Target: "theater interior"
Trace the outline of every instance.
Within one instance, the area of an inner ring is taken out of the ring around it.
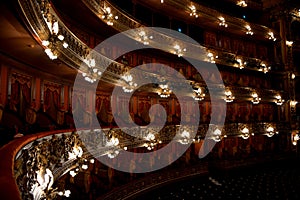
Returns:
[[[76,200],[157,199],[300,199],[299,125],[300,115],[299,103],[300,47],[300,2],[296,0],[220,0],[216,1],[202,0],[2,0],[0,4],[0,163],[0,199],[28,200],[72,199]]]

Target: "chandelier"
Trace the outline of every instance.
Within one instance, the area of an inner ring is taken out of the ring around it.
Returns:
[[[107,156],[111,159],[112,159],[118,156],[119,154],[119,150],[112,150],[108,152]]]
[[[62,191],[58,192],[57,194],[60,196],[70,197],[71,191],[69,190],[65,190],[64,192]]]
[[[144,136],[145,142],[143,146],[147,148],[148,151],[153,150],[158,143],[161,144],[162,142],[161,140],[157,140],[155,135],[153,135],[155,134],[149,131],[147,135],[146,136],[145,138]]]
[[[78,158],[81,158],[83,154],[83,151],[81,147],[79,146],[75,146],[73,147],[71,152],[68,152],[68,159],[70,160]]]
[[[289,47],[292,47],[293,43],[293,41],[286,41],[286,45]]]
[[[202,93],[202,91],[200,87],[196,89],[194,89],[194,93],[193,96],[194,100],[198,101],[202,101],[205,97],[205,93]]]
[[[241,137],[244,139],[248,139],[250,137],[249,130],[247,127],[245,127],[240,131],[242,132]]]
[[[271,67],[267,67],[265,63],[262,63],[260,68],[259,71],[261,71],[265,73],[270,72],[268,71],[272,68]]]
[[[153,39],[153,36],[150,36],[148,37],[145,31],[140,31],[138,34],[139,38],[138,36],[138,41],[142,42],[144,45],[149,45],[149,39]]]
[[[291,138],[292,142],[292,143],[295,147],[297,145],[297,141],[300,140],[299,133],[294,131],[293,130]]]
[[[89,165],[89,163],[90,162],[92,164],[94,163],[94,159],[90,159],[90,161],[88,162],[88,160],[86,159],[81,158],[81,160],[80,158],[77,162],[77,163],[76,167],[77,166],[74,170],[70,170],[69,173],[71,177],[74,177],[80,172],[88,169]]]
[[[192,5],[189,7],[191,11],[190,14],[190,16],[195,16],[193,17],[198,18],[198,13],[197,15],[196,7],[193,5]]]
[[[228,23],[227,25],[225,18],[221,16],[217,19],[219,19],[219,26],[224,26],[226,29],[228,27]]]
[[[50,36],[45,40],[42,40],[42,44],[45,48],[45,50],[44,50],[48,57],[52,60],[57,59],[58,55],[58,49],[60,45],[65,48],[69,47],[68,46],[68,44],[64,41],[64,37],[61,33],[60,35],[59,23],[58,22],[52,14],[50,14],[49,10],[51,6],[51,4],[44,1],[43,0],[41,8],[41,12],[45,21],[50,32]]]
[[[119,139],[116,137],[112,136],[110,140],[107,141],[106,146],[110,146],[117,147],[119,144]]]
[[[181,49],[183,48],[179,47],[181,46],[177,44],[175,45],[174,45],[173,49],[174,47],[173,54],[174,54],[178,56],[179,57],[183,56],[183,52],[186,52],[186,48]]]
[[[245,68],[244,67],[245,62],[244,64],[240,58],[239,57],[236,61],[238,64],[237,68],[238,67],[241,69]]]
[[[112,159],[118,156],[120,152],[119,151],[119,145],[120,143],[118,138],[114,136],[114,131],[109,131],[108,134],[109,140],[107,141],[105,146],[113,148],[111,149],[107,152],[107,156],[111,159]]]
[[[158,93],[158,95],[162,98],[166,98],[170,97],[170,96],[172,92],[171,88],[170,90],[167,84],[164,85],[160,85],[160,89],[161,89]]]
[[[291,75],[291,79],[293,80],[297,77],[296,76],[293,72]]]
[[[88,169],[89,165],[89,162],[92,163],[94,163],[94,159],[91,159],[88,161],[85,157],[84,153],[83,155],[83,150],[81,146],[77,144],[70,150],[72,151],[68,152],[68,156],[69,154],[68,160],[76,160],[77,164],[76,163],[76,168],[69,171],[70,176],[74,177],[80,172]],[[61,196],[65,196],[64,192]]]
[[[45,48],[45,52],[51,60],[57,59],[58,55],[58,46],[61,45],[65,48],[69,47],[67,46],[69,45],[65,42],[64,41],[64,36],[61,34],[59,34],[59,26],[58,21],[57,21],[54,19],[50,20],[45,18],[45,20],[49,29],[51,34],[47,40],[43,40],[42,43],[42,44]]]
[[[213,132],[213,136],[212,139],[216,142],[220,142],[222,140],[221,133],[222,133],[220,129],[216,128]]]
[[[114,20],[118,20],[118,16],[114,16],[111,11],[111,8],[109,7],[105,7],[104,5],[103,11],[102,9],[103,13],[101,17],[102,19],[106,21],[107,25],[112,26],[113,26],[114,23],[113,22]]]
[[[269,126],[266,130],[267,133],[265,134],[269,137],[270,137],[274,136],[275,132],[277,135],[277,133],[279,133],[274,131],[274,128],[271,126]]]
[[[125,93],[129,93],[133,92],[136,87],[137,87],[137,83],[135,83],[133,82],[133,78],[131,74],[127,73],[123,75],[122,78],[125,82],[126,86],[123,86],[122,88]]]
[[[296,106],[298,102],[293,100],[291,102],[290,100],[290,104],[293,108],[294,107]]]
[[[189,144],[190,140],[190,134],[187,130],[183,130],[183,131],[180,135],[179,143],[180,141],[180,143],[185,145],[188,144]]]
[[[93,59],[84,59],[84,62],[88,67],[87,71],[82,73],[82,75],[87,82],[93,83],[101,76],[102,72],[96,68],[96,64],[95,59],[91,58]]]
[[[232,94],[232,93],[229,89],[225,91],[225,99],[224,97],[225,102],[233,102],[235,98]]]
[[[277,41],[276,40],[275,36],[274,38],[274,33],[270,31],[269,33],[268,31],[268,36],[267,36],[269,40]]]
[[[213,56],[215,55],[211,52],[208,52],[207,56],[208,60],[208,62],[215,63],[217,62],[214,60],[218,58],[218,56]]]
[[[255,92],[253,92],[251,96],[252,96],[252,100],[251,100],[253,104],[259,104],[259,103],[261,99],[262,98],[259,98],[257,93]]]
[[[276,100],[275,101],[276,105],[282,105],[284,101],[280,95],[275,96]]]
[[[290,100],[290,110],[292,115],[294,115],[296,112],[296,106],[298,102],[294,100]]]
[[[246,32],[247,35],[253,35],[254,34],[250,26],[251,25],[246,25],[245,27],[247,31]]]
[[[247,3],[243,0],[239,0],[239,2],[238,0],[236,5],[243,7],[247,7]]]

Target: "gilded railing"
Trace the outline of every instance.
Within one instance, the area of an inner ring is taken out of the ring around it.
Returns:
[[[58,195],[70,195],[67,188],[61,188],[56,184],[60,177],[68,173],[74,177],[80,172],[88,169],[90,164],[94,164],[94,158],[105,156],[112,152],[117,151],[129,150],[137,147],[142,148],[147,140],[141,138],[145,138],[149,133],[146,128],[128,128],[132,135],[128,135],[119,128],[107,129],[103,129],[79,130],[71,132],[65,132],[54,135],[45,136],[28,143],[19,150],[14,159],[14,176],[21,193],[22,199],[32,199],[37,200],[45,198],[48,199],[53,199]],[[199,143],[208,134],[211,139],[217,142],[230,137],[241,137],[246,140],[254,135],[266,135],[266,137],[272,137],[277,134],[285,134],[289,133],[289,128],[284,124],[277,124],[270,122],[264,122],[260,123],[238,123],[226,124],[218,135],[211,133],[208,124],[201,124],[197,127],[182,126],[170,125],[165,127],[156,134],[157,142],[153,145],[164,145],[175,139],[181,141],[178,131],[188,130],[197,128],[197,133],[195,138],[186,138],[186,144]],[[174,179],[199,173],[204,170],[199,168],[198,170],[193,166],[194,170],[180,175],[173,176],[167,175],[164,180],[169,181]],[[152,181],[144,185],[148,187],[161,183],[161,181]],[[113,138],[118,139],[119,143],[114,145],[109,142]],[[133,195],[137,191],[132,190],[129,195]],[[145,152],[149,151],[145,147]],[[48,177],[43,179],[40,177]]]
[[[228,25],[228,27],[232,27],[232,28],[237,30],[244,29],[245,25],[245,24],[249,24],[252,27],[256,34],[257,34],[263,37],[261,38],[265,38],[266,34],[271,31],[274,32],[275,36],[279,39],[280,37],[279,33],[278,33],[271,28],[265,26],[260,24],[252,23],[246,21],[246,20],[222,13],[221,12],[208,7],[189,0],[169,0],[165,2],[168,6],[174,6],[186,11],[188,15],[189,13],[190,15],[191,10],[189,6],[194,5],[201,18],[203,18],[209,22],[211,22],[215,25],[219,17],[221,16],[225,18]],[[230,32],[230,30],[227,31]]]
[[[206,52],[214,52],[218,55],[220,55],[233,52],[227,52],[223,49],[219,49],[215,47],[206,47],[204,48],[200,46],[182,38],[176,38],[176,36],[170,37],[171,36],[164,33],[158,32],[155,30],[146,33],[148,37],[151,36],[165,42],[163,46],[159,45],[161,44],[155,40],[150,41],[149,46],[163,49],[167,52],[173,53],[174,49],[173,48],[174,44],[179,44],[183,48],[187,48],[187,50],[183,55],[188,57],[202,60],[211,61],[204,55],[199,56],[199,51],[196,49],[205,49]],[[135,28],[146,26],[140,23],[135,19],[122,11],[110,3],[109,1],[105,0],[98,1],[94,0],[82,0],[85,5],[101,20],[107,22],[108,18],[102,17],[106,15],[105,9],[108,8],[110,9],[110,15],[119,17],[115,19],[113,18],[110,20],[112,21],[110,25],[117,30],[121,32]],[[272,32],[274,37],[279,41],[280,40],[279,36],[276,32],[269,28],[265,26],[246,22],[245,20],[227,15],[223,15],[219,12],[215,10],[205,7],[201,5],[197,5],[197,8],[201,14],[201,16],[214,23],[220,19],[217,18],[221,15],[226,18],[226,22],[234,29],[246,31],[245,24],[251,25],[252,31],[254,31],[256,35],[259,35],[266,40],[269,40],[269,35],[268,34]],[[175,6],[187,11],[188,13],[188,6],[189,1],[181,1],[173,0],[171,1],[167,1],[168,6]],[[238,55],[243,60],[257,60],[258,63],[265,62],[267,66],[275,63],[269,63],[263,60]],[[127,36],[135,40],[140,40],[139,33],[131,32],[127,32]],[[229,66],[235,66],[234,64],[225,62],[225,59],[220,57],[214,61],[219,64],[223,64]],[[271,69],[255,69],[247,66],[243,66],[248,69],[261,71],[267,72]]]
[[[31,27],[31,31],[35,34],[35,38],[38,38],[38,42],[44,47],[43,41],[48,41],[52,42],[52,38],[51,27],[48,26],[47,21],[54,21],[58,23],[59,30],[59,34],[64,37],[63,41],[57,39],[53,42],[55,47],[54,51],[60,59],[68,65],[82,72],[86,72],[88,70],[88,66],[84,64],[87,57],[90,54],[91,50],[88,46],[74,35],[71,30],[69,30],[56,13],[50,1],[45,0],[26,1],[28,0],[22,1],[19,0],[19,4],[24,15],[27,23]],[[111,82],[116,82],[116,79],[119,79],[121,74],[125,73],[125,67],[121,64],[111,60],[103,55],[99,54],[95,54],[95,59],[102,63],[113,63],[116,68],[110,67],[108,70],[106,78]],[[68,47],[64,48],[63,46],[63,42],[66,43]],[[47,49],[46,47],[43,48]]]
[[[27,0],[28,1],[19,1],[19,4],[26,19],[26,23],[30,25],[32,31],[40,44],[43,46],[43,42],[51,39],[53,34],[49,28],[47,21],[54,20],[58,22],[59,34],[64,36],[63,42],[57,39],[55,41],[56,52],[58,50],[59,58],[70,66],[78,70],[82,73],[88,71],[89,67],[85,62],[90,57],[91,49],[73,34],[66,26],[56,13],[50,1],[40,0],[31,1]],[[211,62],[211,60],[205,55],[194,54],[194,52],[208,52],[220,56],[221,59],[215,59],[215,62],[228,65],[223,57],[232,55],[235,60],[235,55],[228,52],[224,52],[223,50],[208,50],[204,47],[201,47],[195,44],[190,43],[186,43],[186,41],[180,41],[180,39],[157,31],[153,31],[146,34],[151,34],[153,38],[157,38],[157,40],[150,41],[152,46],[168,51],[173,48],[174,44],[181,42],[182,48],[187,47],[186,56],[193,57],[205,61]],[[129,68],[123,64],[112,60],[97,52],[93,52],[93,57],[97,63],[112,63],[103,77],[105,81],[119,85],[123,85],[120,82],[121,77]],[[115,10],[119,18],[115,22],[116,24],[123,23],[121,30],[125,30],[125,24],[128,30],[130,28],[142,27],[142,25],[118,10]],[[100,12],[102,8],[100,4],[93,0],[84,0],[84,1],[95,14]],[[260,90],[262,95],[267,95],[267,101],[273,101],[274,94],[278,92],[271,90]],[[158,79],[158,75],[145,71],[141,71],[141,75],[146,75],[151,78]],[[138,40],[139,32],[131,31],[128,36],[135,40]],[[234,90],[248,92],[252,90],[251,88],[238,87]],[[176,83],[176,78],[165,75],[170,82]],[[258,65],[263,61],[256,59],[251,59],[255,61],[256,65]],[[107,4],[104,6],[112,6],[109,2],[101,1],[101,2]],[[68,45],[67,48],[62,47],[64,42]],[[165,45],[160,44],[159,41],[163,41],[167,44]],[[102,66],[96,66],[99,67],[99,71],[103,71]],[[200,85],[205,86],[204,82],[200,81]],[[236,62],[233,66],[239,67]],[[246,96],[249,94],[241,94],[241,96]],[[187,80],[189,84],[194,82]],[[135,24],[131,26],[127,26],[129,24]],[[220,94],[221,99],[224,94]]]

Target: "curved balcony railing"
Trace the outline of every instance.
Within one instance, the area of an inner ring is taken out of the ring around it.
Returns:
[[[43,45],[43,41],[47,41],[51,39],[51,27],[49,28],[46,22],[47,20],[49,21],[53,20],[57,21],[59,29],[59,33],[64,37],[63,41],[68,45],[67,48],[63,48],[62,42],[58,40],[54,42],[57,42],[55,50],[61,60],[71,67],[72,67],[82,72],[86,72],[88,70],[88,66],[84,64],[87,57],[90,54],[91,50],[88,46],[74,35],[66,26],[61,20],[56,13],[50,2],[46,0],[35,0],[33,1],[18,1],[22,11],[26,19],[26,23],[28,23],[39,42],[42,47]],[[96,54],[95,56],[98,61],[101,60],[101,63],[112,63],[117,67],[108,69],[107,77],[112,77],[108,80],[111,81],[116,82],[116,79],[120,79],[120,75],[125,72],[125,67],[121,64],[114,61],[104,56],[105,55]]]
[[[102,18],[101,16],[105,15],[105,8],[108,7],[110,8],[111,12],[114,16],[118,16],[118,19],[113,21],[112,27],[121,32],[134,28],[146,26],[142,24],[111,4],[109,1],[105,0],[101,1],[89,0],[81,0],[99,19],[103,21],[107,21],[106,18]],[[201,16],[214,23],[219,19],[216,17],[223,16],[226,18],[226,22],[236,29],[241,29],[245,30],[245,24],[250,24],[254,32],[257,34],[261,34],[263,38],[268,38],[268,33],[271,32],[274,34],[274,37],[279,38],[279,34],[278,34],[271,29],[262,25],[247,23],[245,20],[229,16],[223,15],[217,11],[203,6],[201,5],[197,5],[197,8],[201,14]],[[181,46],[190,48],[185,54],[185,56],[193,58],[199,59],[199,55],[195,54],[194,56],[191,52],[199,52],[193,50],[200,47],[188,41],[184,41],[183,38],[171,38],[163,33],[160,33],[156,31],[151,32],[146,34],[151,35],[155,38],[163,38],[162,41],[170,41],[170,45],[166,45],[165,52],[172,52],[172,46],[176,43],[182,44]],[[173,0],[167,2],[169,6],[175,6],[184,10],[188,9],[187,5],[192,4],[188,1],[179,1]],[[155,41],[151,41],[150,46],[157,47],[160,45],[155,43]],[[138,34],[133,35],[127,35],[132,38],[136,40]],[[207,51],[214,51],[214,49],[207,49]],[[132,23],[135,26],[131,26]]]
[[[60,177],[69,172],[73,177],[79,172],[87,169],[90,161],[92,163],[93,156],[106,156],[111,150],[118,149],[122,149],[126,146],[128,150],[137,147],[142,147],[145,142],[139,138],[144,138],[146,133],[144,129],[132,129],[131,131],[137,137],[129,136],[120,129],[113,129],[113,137],[118,138],[120,142],[118,146],[107,146],[110,137],[111,129],[77,130],[55,131],[25,136],[15,140],[3,147],[0,151],[3,158],[1,164],[0,178],[1,182],[1,192],[5,199],[33,199],[38,200],[44,197],[55,198],[56,195],[64,193],[68,194],[68,188],[60,188],[55,183]],[[284,124],[265,123],[245,124],[240,123],[238,124],[226,124],[220,135],[215,135],[210,133],[210,138],[218,142],[227,137],[240,137],[247,139],[255,133],[255,136],[260,135],[264,135],[271,137],[276,134],[285,134],[289,133],[289,128]],[[167,143],[174,139],[177,130],[185,127],[173,126],[167,126],[159,134],[158,138],[163,143]],[[198,132],[195,138],[188,138],[188,143],[196,143],[203,139],[210,126],[203,124],[198,126]],[[195,170],[181,176],[167,176],[163,180],[170,181],[176,178],[197,174],[200,170]],[[152,181],[150,185],[146,183],[145,187],[153,187],[153,184],[159,184],[161,180],[157,182]],[[47,176],[49,179],[40,180],[38,176]],[[93,151],[93,148],[86,149],[86,144],[90,147],[96,146]],[[130,195],[137,191],[132,190]],[[175,133],[170,135],[170,131]],[[244,131],[246,127],[248,131]]]
[[[62,132],[61,129],[57,131],[53,131],[32,135],[24,136],[20,138],[14,140],[9,143],[1,148],[0,150],[2,158],[0,166],[1,166],[0,177],[1,182],[0,183],[1,187],[0,188],[0,192],[3,199],[13,199],[15,200],[22,199],[21,194],[20,188],[18,188],[18,184],[16,178],[22,170],[26,169],[26,163],[17,163],[17,160],[20,156],[23,148],[30,144],[34,141],[41,140],[41,138],[45,138]],[[65,130],[64,132],[70,132],[69,130]],[[15,168],[19,172],[14,171]],[[28,192],[30,191],[25,191]]]
[[[226,22],[232,27],[239,29],[244,28],[245,24],[249,24],[253,29],[256,33],[262,36],[262,38],[268,38],[264,36],[266,36],[269,31],[274,32],[276,37],[280,38],[279,34],[275,31],[268,27],[258,24],[252,23],[248,23],[246,20],[223,14],[215,10],[196,3],[188,0],[183,1],[177,0],[169,0],[164,3],[169,5],[167,6],[173,6],[181,10],[186,12],[189,17],[191,11],[188,6],[193,4],[196,8],[197,12],[201,13],[201,17],[213,23],[217,21],[219,16],[226,18]],[[111,7],[114,12],[114,15],[118,16],[118,20],[114,20],[113,27],[121,32],[125,31],[129,29],[136,28],[144,26],[143,24],[117,8],[113,5],[107,0],[98,1],[92,0],[82,0],[92,12],[98,16],[103,16],[103,6]]]
[[[78,70],[82,73],[88,71],[89,67],[85,62],[91,50],[91,49],[73,34],[71,30],[68,29],[55,11],[55,10],[48,0],[37,0],[33,1],[19,1],[19,4],[24,15],[33,32],[41,45],[43,41],[50,39],[52,34],[46,21],[54,19],[58,22],[59,29],[59,33],[64,36],[64,41],[59,41],[56,50],[59,54],[59,58],[70,66]],[[112,63],[105,74],[103,80],[117,85],[124,86],[122,82],[119,81],[124,73],[128,70],[128,67],[123,64],[112,60],[99,53],[93,53],[93,57],[97,63]],[[153,37],[160,38],[169,43],[168,47],[172,48],[172,45],[179,39],[157,32],[153,32]],[[142,25],[128,17],[124,14],[120,13],[118,23],[122,23],[126,20],[127,25],[125,26],[129,29],[128,24],[136,24],[130,27],[141,27]],[[274,93],[279,93],[279,92],[268,90],[263,90],[261,94],[271,95],[266,97],[267,101],[273,101]],[[83,2],[91,4],[92,8],[94,8],[94,12],[99,9],[100,4],[92,0],[86,0]],[[200,56],[191,54],[187,55],[201,60],[208,61],[206,55]],[[159,77],[155,74],[148,72],[141,71],[141,74],[157,79]],[[192,49],[199,49],[200,47],[194,44],[189,44],[189,52],[199,52]],[[138,33],[134,32],[130,32],[129,38],[130,37],[136,40]],[[176,78],[169,76],[168,80],[175,83],[178,82]],[[167,48],[165,47],[161,47],[159,43],[154,41],[153,45],[162,48]],[[67,48],[62,48],[63,42],[68,44]],[[109,2],[103,1],[101,2],[109,3],[106,5],[112,6]],[[218,51],[211,51],[218,55]],[[99,67],[99,71],[103,70],[100,65]],[[215,61],[222,63],[220,59]],[[247,88],[244,91],[252,91]],[[256,60],[257,64],[262,61]],[[205,52],[205,48],[200,48]],[[221,99],[224,94],[220,94]],[[199,84],[205,85],[205,82]],[[243,91],[240,89],[237,89],[237,91]],[[243,94],[240,96],[247,95],[249,94]],[[190,84],[190,80],[186,81]],[[125,30],[124,25],[122,30]],[[222,54],[227,54],[223,52]]]
[[[179,7],[184,10],[186,10],[186,11],[188,15],[191,11],[189,7],[189,5],[195,5],[195,6],[202,17],[206,17],[205,18],[213,23],[217,21],[219,16],[223,16],[226,20],[226,22],[228,25],[228,27],[233,27],[234,29],[241,30],[239,29],[245,30],[245,24],[249,24],[251,26],[255,33],[261,36],[261,38],[267,38],[266,36],[269,31],[273,32],[278,39],[280,38],[280,34],[278,33],[274,30],[270,28],[260,24],[251,23],[246,21],[246,20],[229,15],[224,14],[220,12],[197,3],[195,1],[185,0],[184,1],[178,0],[171,0],[167,2],[171,5],[175,5]]]
[[[280,35],[270,28],[262,25],[257,24],[249,23],[242,19],[223,14],[215,10],[197,4],[197,10],[201,13],[201,17],[210,22],[205,24],[217,24],[218,18],[220,16],[226,17],[226,22],[229,26],[235,28],[233,29],[238,30],[242,29],[242,32],[246,32],[246,27],[245,29],[246,24],[252,27],[251,31],[254,31],[256,35],[258,35],[262,38],[269,40],[269,36],[268,33],[272,32],[274,37],[280,40]],[[135,19],[114,6],[110,2],[105,0],[98,2],[94,0],[82,0],[91,11],[103,21],[107,20],[100,17],[104,15],[105,6],[111,8],[112,12],[115,16],[119,16],[117,20],[113,20],[114,22],[112,26],[117,30],[121,32],[134,28],[145,26],[147,26],[140,23]],[[188,16],[190,11],[188,6],[192,3],[189,1],[181,1],[171,0],[165,3],[169,6],[173,6],[179,8],[184,11],[186,11]],[[188,42],[186,46],[191,46]],[[136,26],[131,26],[132,23]],[[230,30],[227,31],[230,32]]]

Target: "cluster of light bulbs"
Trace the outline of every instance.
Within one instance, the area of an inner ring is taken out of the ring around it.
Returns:
[[[70,170],[69,173],[71,177],[75,177],[79,172],[83,170],[87,170],[89,166],[88,167],[88,163],[87,159],[84,159],[84,163],[79,167],[78,167],[74,170]],[[89,163],[90,162],[92,164],[94,164],[95,160],[94,159],[90,159]],[[81,166],[81,170],[80,168]]]
[[[290,104],[293,108],[294,107],[296,106],[298,102],[296,101],[291,101]]]
[[[253,35],[254,34],[250,26],[251,25],[246,25],[245,27],[247,31],[246,32],[247,35]]]
[[[233,102],[235,98],[232,94],[232,93],[228,88],[225,92],[225,99],[224,97],[225,102],[229,102],[227,103],[232,102]]]
[[[216,128],[213,132],[213,134],[212,139],[216,142],[220,142],[222,139],[222,131],[220,129]],[[227,136],[228,135],[224,135],[225,139]]]
[[[66,190],[63,192],[61,191],[57,193],[60,197],[61,196],[70,197],[71,191],[70,190]]]
[[[144,143],[144,147],[146,147],[149,151],[153,150],[158,143],[160,144],[163,142],[160,140],[157,141],[157,140],[155,136],[152,132],[149,132],[144,139],[147,141]]]
[[[242,135],[241,133],[241,136],[243,139],[248,139],[250,136],[249,129],[246,127],[244,127],[241,131]]]
[[[236,61],[238,62],[238,67],[241,69],[245,68],[244,67],[245,62],[244,64],[240,58],[239,57]]]
[[[251,96],[252,96],[252,100],[251,100],[253,104],[259,104],[259,103],[261,99],[256,92],[253,92]]]
[[[215,59],[218,59],[218,56],[216,56],[212,53],[210,51],[207,55],[208,59],[208,61],[212,63],[216,63]]]
[[[292,141],[292,143],[295,147],[297,144],[298,140],[300,140],[299,133],[295,133],[293,134],[292,135],[292,139],[291,137]]]
[[[43,16],[44,21],[45,21],[48,28],[50,32],[50,35],[47,40],[42,40],[42,44],[45,48],[45,52],[50,59],[53,60],[58,58],[58,49],[57,45],[60,45],[62,42],[62,46],[67,49],[68,45],[64,40],[64,36],[61,34],[59,34],[60,30],[59,29],[59,24],[54,15],[51,14],[50,11],[51,4],[47,2],[42,1],[41,8],[41,12]]]
[[[84,63],[88,66],[88,68],[87,72],[83,72],[82,75],[84,77],[85,81],[92,83],[93,83],[97,80],[98,76],[101,76],[102,72],[96,68],[96,63],[95,59],[91,58],[92,59],[84,59]]]
[[[175,46],[174,44],[174,48],[173,46],[174,50],[173,53],[177,55],[179,57],[183,56],[183,53],[187,51],[187,49],[185,48],[182,49],[180,46],[181,45],[176,44]]]
[[[145,31],[141,31],[137,34],[139,35],[138,40],[141,42],[145,45],[149,45],[149,39],[152,40],[153,38],[153,36],[150,36],[148,37]]]
[[[276,98],[276,102],[275,100],[276,105],[281,105],[285,102],[284,101],[280,95],[276,95],[275,98]]]
[[[194,89],[194,95],[193,96],[194,100],[198,101],[202,101],[205,97],[205,93],[203,93],[200,87],[196,89]]]
[[[135,83],[133,82],[133,78],[131,74],[127,73],[123,76],[122,77],[126,84],[127,85],[122,87],[122,88],[125,93],[129,93],[133,92],[136,87],[137,87],[137,83]]]
[[[106,146],[111,147],[118,147],[120,142],[119,143],[119,139],[117,137],[113,136],[110,138],[111,139],[107,141]],[[120,152],[118,149],[113,149],[107,152],[107,156],[111,159],[112,159],[118,156]]]
[[[190,11],[190,16],[195,16],[193,17],[198,18],[199,17],[197,13],[196,8],[194,5],[191,5],[190,7],[191,13]]]
[[[160,85],[161,90],[158,92],[158,95],[162,98],[166,98],[170,97],[170,96],[172,92],[172,91],[167,84],[162,85],[164,84]]]
[[[114,16],[111,11],[111,8],[109,7],[105,7],[103,11],[103,15],[100,17],[104,20],[106,20],[107,25],[112,26],[113,26],[114,23],[113,22],[114,20],[118,20],[118,16]]]
[[[292,47],[293,43],[293,41],[286,41],[286,45],[289,47]]]
[[[272,137],[276,134],[274,133],[278,134],[278,132],[275,132],[274,128],[271,126],[269,126],[266,130],[267,133],[266,134],[268,137]]]
[[[59,26],[58,21],[55,20],[49,21],[45,18],[45,20],[49,29],[51,34],[48,40],[44,40],[43,39],[42,44],[45,48],[45,52],[51,60],[57,59],[58,55],[57,49],[56,49],[59,42],[62,42],[62,46],[67,49],[68,45],[64,40],[64,36],[61,34],[59,34]]]
[[[221,16],[217,19],[219,19],[219,26],[222,26],[226,28],[228,27],[228,23],[227,25],[225,18],[222,16]]]
[[[237,3],[237,5],[243,7],[247,7],[248,6],[246,2],[243,0],[238,0]]]
[[[276,39],[273,32],[271,31],[269,32],[268,33],[268,39],[271,40],[276,41]]]
[[[190,132],[186,130],[183,130],[181,134],[180,133],[180,137],[179,141],[180,143],[185,145],[190,143]]]
[[[266,73],[270,71],[268,70],[272,70],[271,69],[270,65],[268,68],[265,63],[262,63],[261,66],[261,68],[259,68],[259,71]]]

